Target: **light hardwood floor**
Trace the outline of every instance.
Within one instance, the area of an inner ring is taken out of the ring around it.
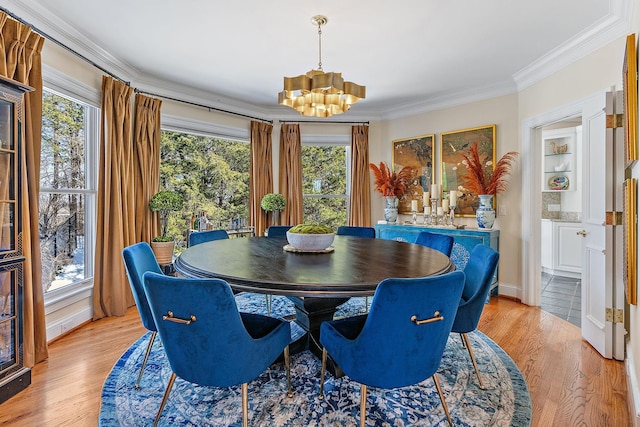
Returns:
[[[481,321],[480,330],[497,342],[514,360],[524,375],[533,401],[533,426],[630,426],[627,404],[628,396],[624,363],[601,358],[581,337],[579,328],[538,308],[529,307],[508,299],[493,297],[491,303],[486,306]],[[103,319],[85,326],[51,344],[49,359],[33,368],[33,385],[0,406],[0,425],[23,426],[96,426],[100,405],[100,396],[103,383],[114,363],[125,350],[144,333],[135,308],[131,308],[124,317]]]

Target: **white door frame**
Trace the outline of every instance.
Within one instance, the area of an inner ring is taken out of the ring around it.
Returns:
[[[525,304],[533,306],[540,306],[541,282],[541,264],[540,260],[541,248],[541,214],[542,210],[541,201],[541,181],[539,172],[541,168],[542,150],[541,139],[541,127],[566,119],[582,115],[584,106],[594,99],[602,96],[606,89],[601,92],[522,121],[522,144],[521,148],[522,170],[522,217],[521,226],[522,244],[521,301]]]

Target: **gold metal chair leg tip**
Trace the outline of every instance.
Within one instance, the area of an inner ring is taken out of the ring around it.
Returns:
[[[293,394],[292,392],[288,392],[287,394],[288,398],[293,398]]]

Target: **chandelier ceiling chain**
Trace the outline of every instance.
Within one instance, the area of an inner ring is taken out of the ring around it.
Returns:
[[[300,75],[296,77],[284,77],[284,90],[278,94],[278,103],[294,109],[305,116],[318,117],[328,117],[348,111],[351,106],[366,96],[366,88],[351,82],[344,82],[341,73],[330,72],[324,73],[322,66],[322,26],[328,22],[327,17],[320,15],[315,15],[311,20],[318,28],[318,44],[319,58],[318,69],[312,69],[304,75]]]

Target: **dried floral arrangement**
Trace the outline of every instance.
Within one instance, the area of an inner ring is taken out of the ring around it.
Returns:
[[[502,156],[496,164],[492,173],[485,173],[485,165],[491,165],[491,158],[483,162],[479,155],[477,142],[469,146],[468,153],[460,153],[464,159],[463,163],[467,166],[467,171],[461,178],[462,184],[472,192],[478,195],[494,195],[505,191],[508,186],[507,178],[517,157],[518,152],[508,152]]]
[[[394,196],[400,198],[405,192],[407,184],[411,177],[412,168],[408,166],[403,167],[399,172],[393,172],[384,162],[380,162],[379,166],[371,162],[369,166],[374,176],[374,189],[383,196]]]

